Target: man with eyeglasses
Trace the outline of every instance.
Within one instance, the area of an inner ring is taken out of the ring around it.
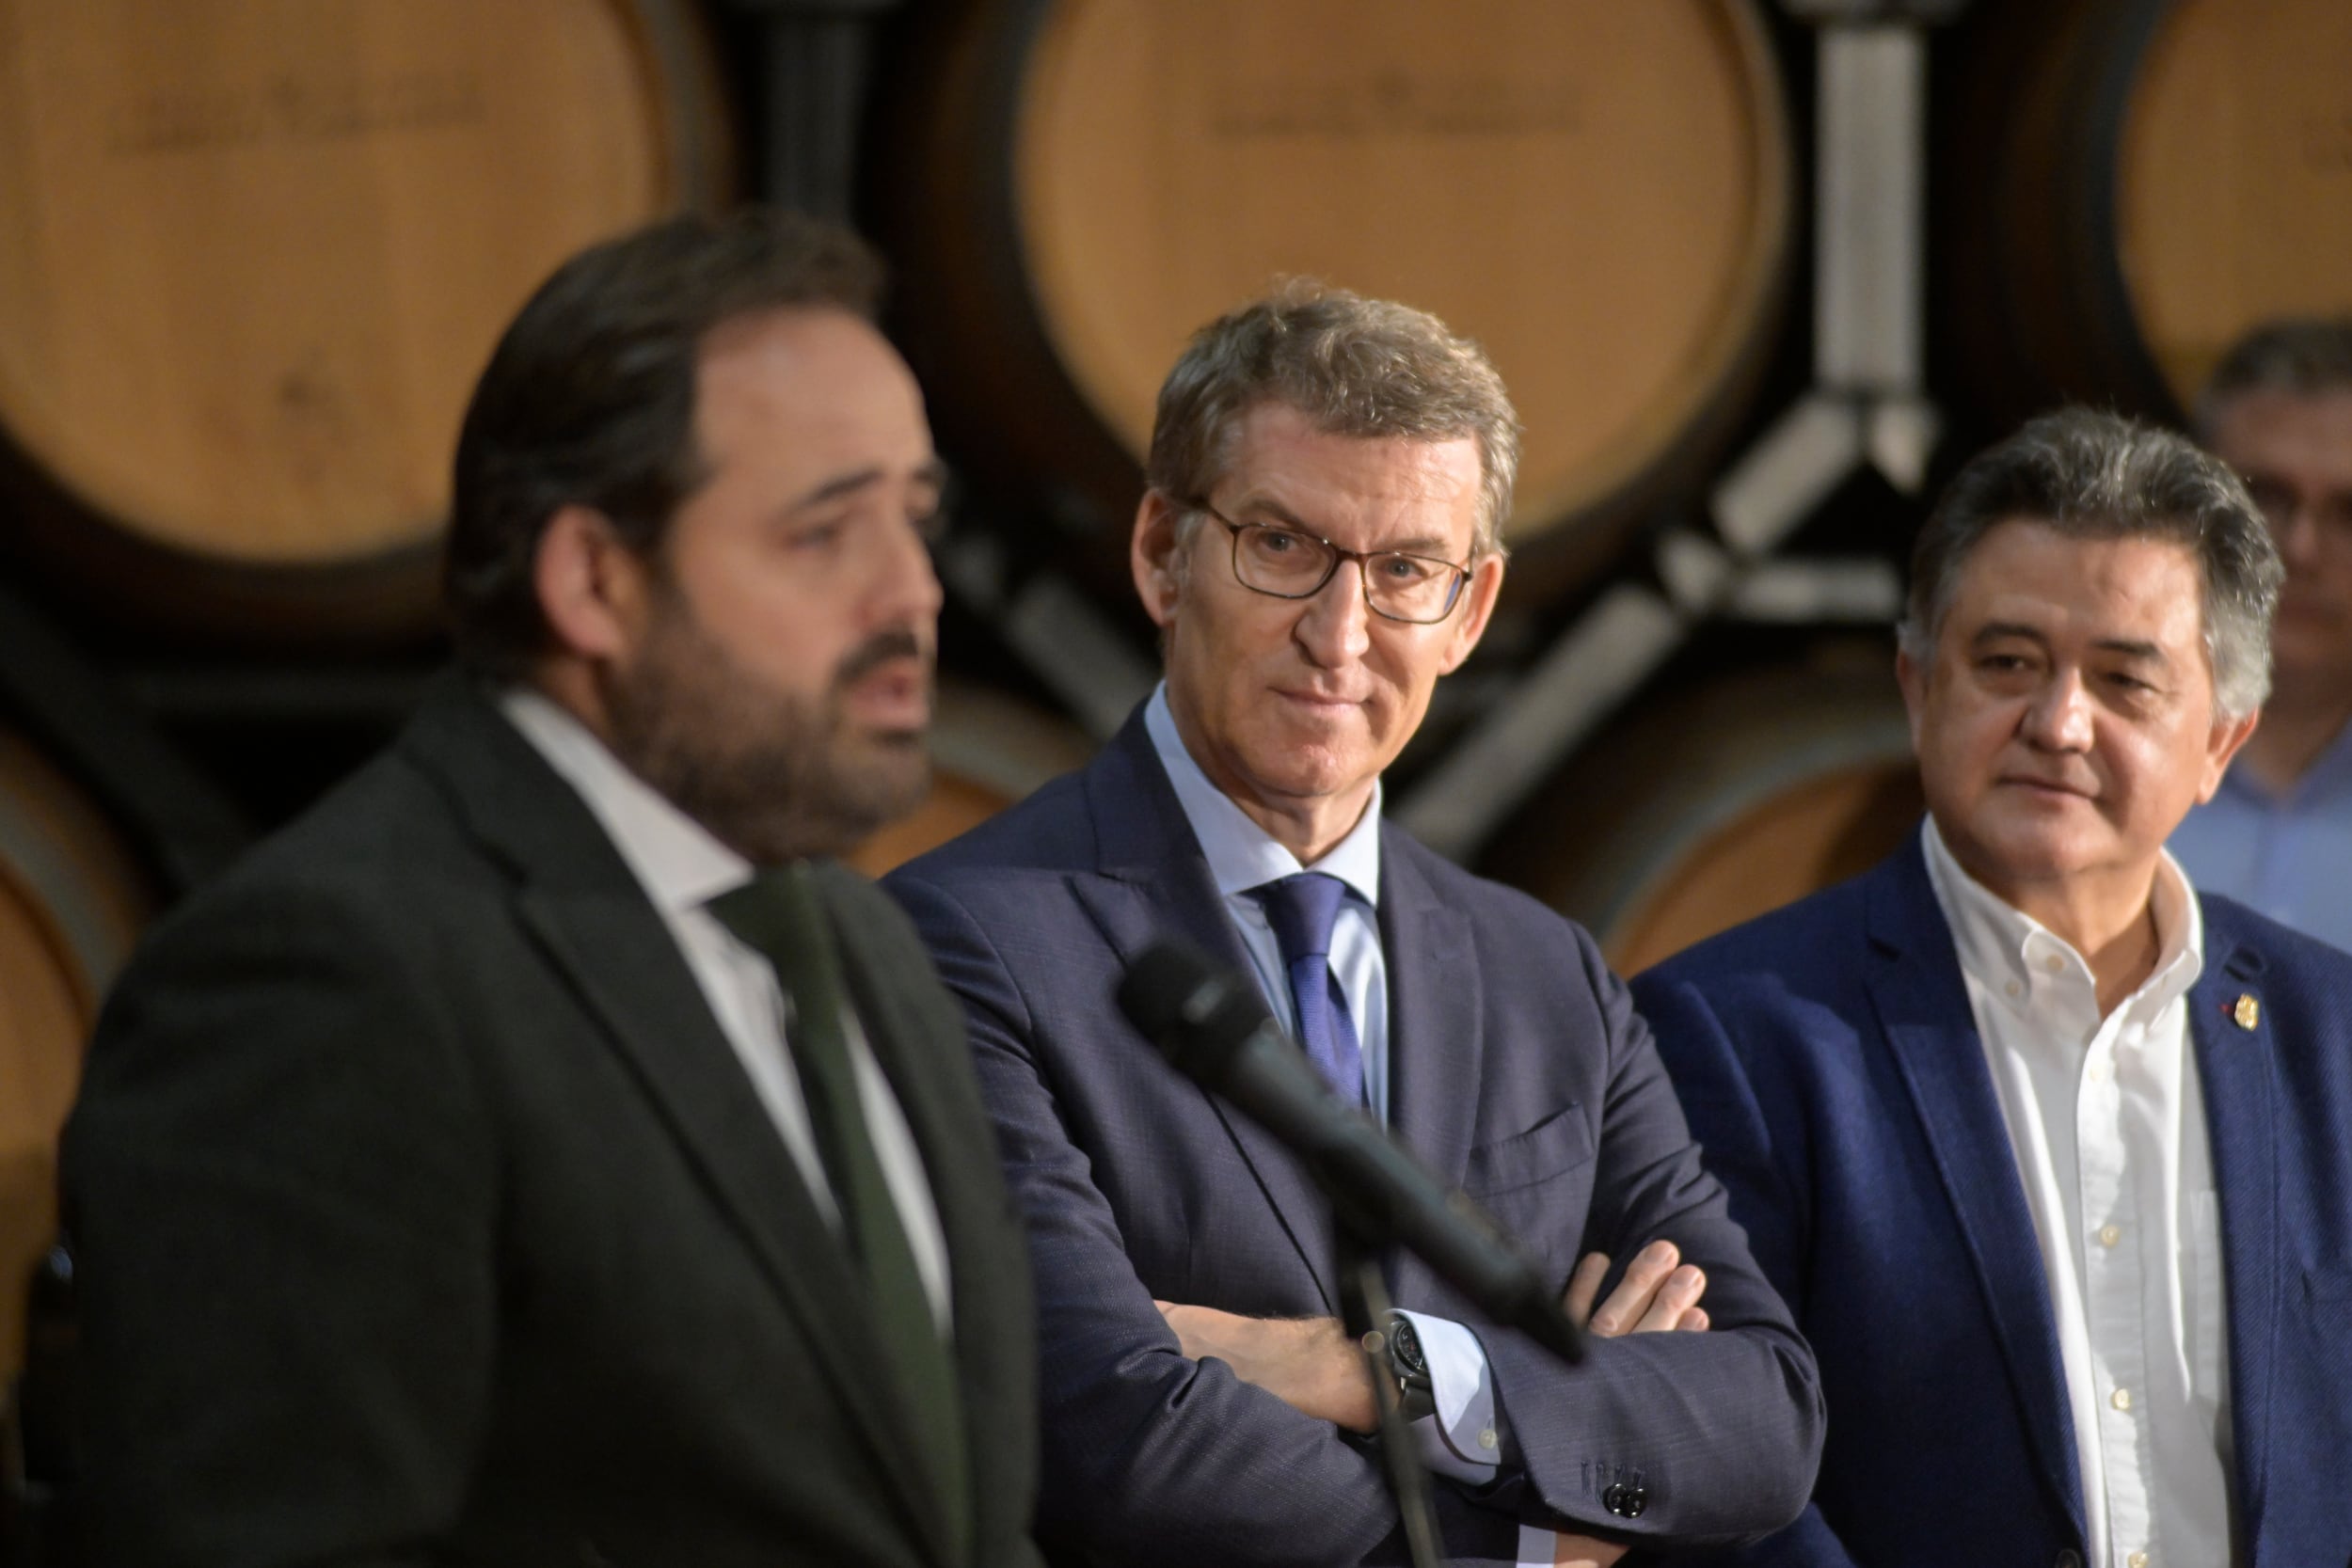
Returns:
[[[1470,655],[1495,604],[1518,441],[1515,414],[1485,355],[1421,311],[1298,283],[1204,327],[1163,387],[1131,558],[1140,595],[1162,633],[1166,681],[1094,764],[890,879],[970,1019],[983,1090],[1029,1231],[1040,1294],[1044,1446],[1038,1529],[1049,1555],[1068,1562],[1332,1564],[1402,1560],[1398,1518],[1365,1437],[1375,1424],[1370,1377],[1336,1321],[1332,1219],[1304,1166],[1240,1114],[1174,1072],[1116,1010],[1112,993],[1127,963],[1159,939],[1183,938],[1249,974],[1342,1098],[1365,1105],[1542,1257],[1597,1337],[1580,1368],[1488,1322],[1410,1257],[1391,1257],[1394,1362],[1434,1472],[1446,1557],[1456,1562],[1613,1561],[1629,1545],[1733,1541],[1774,1528],[1802,1507],[1823,1435],[1813,1365],[1703,1169],[1645,1028],[1586,933],[1523,895],[1465,874],[1381,820],[1380,775],[1422,721],[1435,682]],[[1611,1259],[1627,1264],[1604,1301]]]
[[[2254,329],[2225,355],[2199,403],[2197,426],[2202,442],[2242,476],[2271,526],[2287,575],[2272,630],[2273,690],[2256,728],[2211,801],[2191,812],[2168,845],[2201,889],[2226,894],[2341,948],[2352,949],[2352,321],[2284,320]]]

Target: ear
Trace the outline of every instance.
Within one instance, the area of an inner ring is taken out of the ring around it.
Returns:
[[[1472,566],[1461,614],[1451,623],[1448,643],[1439,664],[1439,674],[1449,674],[1458,668],[1475,648],[1489,622],[1504,574],[1505,561],[1500,554],[1488,554]]]
[[[1131,568],[1141,603],[1155,626],[1164,629],[1174,620],[1184,578],[1177,558],[1177,526],[1182,515],[1181,509],[1156,489],[1147,491],[1140,502],[1131,537]]]
[[[634,647],[644,621],[647,589],[645,564],[619,538],[607,519],[593,508],[573,504],[559,509],[543,531],[533,557],[533,585],[541,611],[560,653],[595,663],[624,658]]]
[[[2217,718],[2209,734],[2206,755],[2196,799],[2201,805],[2212,799],[2233,758],[2255,731],[2261,719],[2258,711],[2234,721]]]
[[[1928,682],[1927,673],[1912,657],[1908,650],[1899,647],[1896,658],[1896,674],[1907,711],[1912,744],[1915,755],[1918,753]]]

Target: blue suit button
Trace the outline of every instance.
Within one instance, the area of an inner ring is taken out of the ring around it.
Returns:
[[[1639,1484],[1617,1482],[1606,1487],[1601,1498],[1604,1507],[1613,1513],[1629,1519],[1638,1517],[1645,1511],[1647,1502],[1646,1488]]]

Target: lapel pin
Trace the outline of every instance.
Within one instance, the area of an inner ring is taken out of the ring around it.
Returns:
[[[2236,1000],[2232,1015],[2236,1024],[2243,1030],[2253,1031],[2260,1022],[2260,1008],[2256,998],[2250,993],[2242,993]]]

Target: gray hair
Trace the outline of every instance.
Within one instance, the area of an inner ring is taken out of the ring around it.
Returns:
[[[1223,474],[1240,424],[1256,408],[1270,402],[1294,408],[1324,433],[1351,436],[1439,441],[1472,436],[1478,444],[1483,477],[1472,558],[1502,553],[1502,525],[1508,516],[1519,456],[1519,424],[1502,380],[1481,347],[1425,312],[1305,279],[1291,279],[1269,295],[1220,317],[1195,334],[1160,389],[1146,474],[1151,487],[1182,508],[1204,499]],[[1180,542],[1200,519],[1190,512],[1180,523]]]
[[[2264,323],[2244,335],[2224,354],[2201,392],[2194,410],[2195,427],[2201,438],[2211,440],[2223,410],[2238,397],[2253,391],[2275,391],[2306,397],[2352,390],[2352,319],[2284,318]]]
[[[2184,436],[2110,413],[2071,406],[2034,419],[2008,438],[1972,458],[1947,485],[1915,544],[1908,610],[1898,634],[1904,654],[1923,666],[1931,657],[1966,559],[1986,533],[2007,520],[2031,520],[2075,539],[2152,538],[2182,545],[2198,558],[2202,582],[2203,640],[2217,709],[2225,719],[2241,719],[2260,707],[2269,689],[2269,629],[2284,571],[2262,515],[2240,482],[2225,466]]]

